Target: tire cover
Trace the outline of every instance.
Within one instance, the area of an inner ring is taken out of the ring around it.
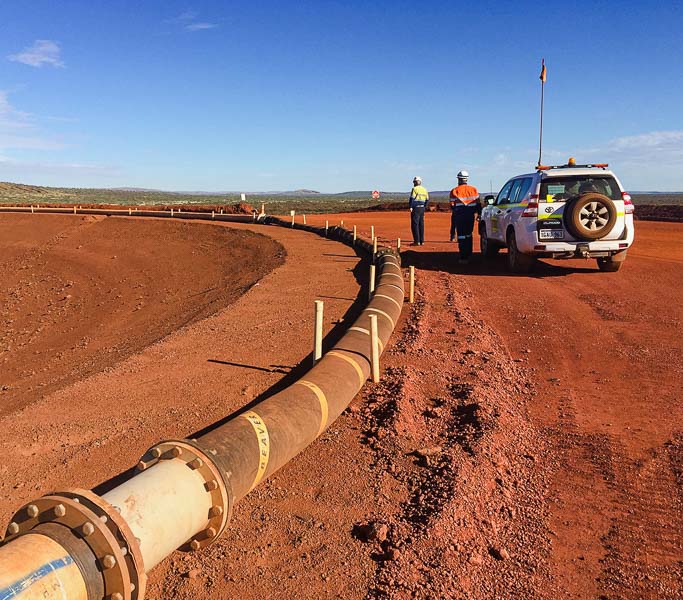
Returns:
[[[582,195],[567,204],[565,211],[565,218],[566,228],[576,239],[591,240],[601,239],[610,233],[617,221],[617,211],[614,202],[605,195],[591,192]]]

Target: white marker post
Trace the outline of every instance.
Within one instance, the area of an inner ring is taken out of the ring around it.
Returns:
[[[224,212],[222,208],[221,207],[220,211],[221,216]]]
[[[132,209],[130,208],[129,207],[128,212],[129,216],[133,215],[132,214]]]
[[[241,202],[244,203],[246,202],[246,195],[245,193],[241,193],[240,198],[241,198]]]
[[[172,207],[170,211],[170,216],[173,217],[174,215],[174,211]]]
[[[32,204],[31,207],[31,213],[34,214],[34,208]]]
[[[343,230],[344,226],[344,222],[342,219],[340,222],[340,228],[342,228]]]
[[[376,266],[373,264],[371,264],[370,266],[369,287],[368,298],[369,302],[373,296],[375,291],[376,273]]]
[[[303,218],[303,224],[306,225],[307,223],[306,219],[306,215],[304,213]]]
[[[216,211],[212,210],[211,217],[213,220],[215,217],[215,212]]]
[[[371,227],[371,239],[374,240],[375,238],[375,229],[373,224]]]
[[[265,203],[262,203],[261,206],[261,210],[260,215],[263,216],[265,215]]]
[[[353,245],[355,246],[356,241],[357,237],[357,227],[355,224],[353,227]]]
[[[324,305],[323,301],[317,300],[314,302],[315,306],[315,317],[314,340],[314,345],[313,366],[322,358],[322,348],[323,326],[323,309]]]
[[[380,380],[379,348],[378,330],[377,327],[377,315],[372,313],[369,317],[370,321],[370,342],[371,346],[370,351],[372,377],[372,381],[377,384]]]
[[[329,220],[326,220],[325,223],[325,236],[328,237],[329,224]]]
[[[397,238],[397,250],[400,251],[401,247],[401,237]]]
[[[77,208],[75,205],[73,208],[73,214],[77,214]]]
[[[293,229],[295,222],[295,210],[291,210],[290,213],[290,214],[292,218],[291,226]]]
[[[414,266],[409,266],[409,301],[411,304],[414,303],[414,299],[415,277],[415,270]]]
[[[376,236],[373,240],[373,263],[376,261],[377,249],[378,242]]]

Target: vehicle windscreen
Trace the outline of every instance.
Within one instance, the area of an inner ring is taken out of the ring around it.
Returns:
[[[555,177],[544,178],[541,183],[540,194],[540,200],[544,201],[548,200],[557,201],[567,200],[588,193],[599,193],[604,195],[613,200],[622,200],[621,192],[615,179],[609,175],[579,175],[577,176]]]

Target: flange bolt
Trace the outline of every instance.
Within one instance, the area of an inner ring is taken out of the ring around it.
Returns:
[[[114,556],[109,554],[106,554],[102,559],[102,565],[105,569],[109,569],[113,568],[116,564],[116,560]]]
[[[40,512],[38,508],[35,504],[31,504],[27,506],[27,513],[29,517],[33,518],[37,517]]]
[[[63,504],[59,504],[55,506],[53,510],[55,515],[60,518],[65,516],[66,512],[66,508]]]

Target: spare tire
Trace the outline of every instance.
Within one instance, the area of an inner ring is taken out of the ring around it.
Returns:
[[[590,192],[579,196],[576,200],[569,202],[565,208],[565,221],[567,230],[577,239],[596,240],[605,237],[615,225],[617,217],[617,211],[613,201],[603,194]]]

